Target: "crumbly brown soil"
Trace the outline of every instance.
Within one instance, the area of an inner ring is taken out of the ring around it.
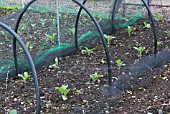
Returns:
[[[82,54],[80,50],[75,54],[70,55],[59,58],[59,69],[49,69],[48,66],[43,66],[39,69],[37,69],[39,84],[41,99],[41,114],[109,114],[146,114],[147,112],[151,112],[155,114],[158,112],[158,109],[162,109],[165,114],[170,113],[170,97],[169,88],[170,84],[169,80],[170,78],[169,74],[170,70],[170,63],[167,62],[164,66],[157,68],[151,70],[143,74],[147,79],[147,77],[153,79],[143,86],[141,85],[142,90],[137,88],[124,91],[117,99],[112,95],[107,95],[107,91],[106,89],[108,81],[107,76],[107,64],[101,64],[101,59],[107,60],[106,59],[102,43],[96,41],[96,43],[90,44],[87,46],[90,48],[95,48],[93,54],[89,56],[85,54]],[[137,51],[132,47],[139,46],[143,46],[146,48],[144,52],[142,57],[145,57],[149,55],[153,54],[153,37],[152,30],[144,28],[142,19],[133,25],[132,24],[133,32],[130,38],[127,33],[127,28],[116,31],[114,35],[113,33],[114,38],[108,46],[111,57],[112,71],[112,82],[113,86],[117,77],[124,73],[124,71],[132,64],[137,61],[142,59],[138,57]],[[4,113],[12,109],[17,109],[19,114],[33,114],[35,111],[35,93],[33,81],[31,77],[25,84],[21,79],[15,76],[8,79],[7,82],[1,82],[0,87],[0,103],[0,113]],[[165,32],[170,29],[170,23],[163,21],[156,21],[156,26],[158,33],[158,40],[163,42],[158,48],[158,52],[162,51],[166,48],[170,48],[169,40],[170,36]],[[68,85],[70,91],[68,95],[68,99],[64,102],[61,98],[61,94],[54,88],[63,84]],[[103,75],[103,77],[93,83],[91,79],[90,80],[90,75],[96,72]],[[121,59],[126,65],[119,70],[114,62],[118,59]],[[75,91],[75,88],[81,91],[80,93]],[[30,33],[37,33],[30,29]],[[141,80],[142,83],[146,80]],[[48,27],[48,24],[45,25]]]

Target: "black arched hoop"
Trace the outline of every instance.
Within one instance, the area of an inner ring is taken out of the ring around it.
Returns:
[[[153,49],[155,55],[156,53],[157,55],[157,34],[155,25],[153,17],[150,9],[147,3],[143,0],[141,0],[146,8],[148,13],[149,18],[151,22],[153,34],[154,36],[154,51]],[[118,4],[122,1],[119,0],[115,0],[112,11],[111,21],[112,23],[112,30],[115,30],[114,26],[115,22],[114,23],[115,16],[115,12],[119,6]]]
[[[141,0],[146,8],[148,12],[148,15],[150,19],[152,26],[153,33],[154,37],[154,54],[157,54],[157,36],[156,27],[155,26],[153,17],[150,9],[147,3],[143,0]]]
[[[77,51],[79,49],[78,44],[78,40],[77,36],[78,38],[77,34],[78,24],[81,12],[83,8],[81,6],[79,10],[80,11],[78,11],[75,25],[75,47]],[[82,4],[84,5],[85,4],[87,0],[84,0]]]
[[[34,80],[34,84],[36,92],[36,114],[40,114],[40,96],[39,87],[37,75],[35,67],[31,56],[23,41],[21,39],[15,32],[16,31],[14,31],[6,25],[4,23],[0,22],[0,26],[6,30],[11,34],[12,34],[14,38],[18,41],[26,55],[28,60],[31,67]]]
[[[31,4],[32,4],[37,0],[33,0],[31,1],[22,9],[17,21],[15,27],[14,31],[17,33],[19,26],[21,20],[24,14]],[[17,59],[16,46],[16,40],[14,37],[13,42],[13,47],[14,61],[16,70],[16,74],[20,73],[19,72]]]
[[[112,24],[111,22],[112,26],[112,32],[116,31],[115,30],[114,24],[116,23],[114,22],[115,16],[115,10],[116,12],[119,5],[120,2],[121,4],[122,0],[121,1],[119,0],[115,0],[113,6],[112,12],[110,13],[112,13],[111,16],[111,20]]]
[[[104,37],[103,33],[99,25],[96,20],[90,12],[83,4],[76,0],[71,0],[76,3],[80,6],[82,7],[82,10],[83,8],[90,17],[94,23],[98,30],[100,34],[101,38],[105,51],[107,61],[108,67],[108,83],[110,89],[111,86],[111,80],[112,78],[111,73],[111,69],[110,56],[106,43],[106,41]]]

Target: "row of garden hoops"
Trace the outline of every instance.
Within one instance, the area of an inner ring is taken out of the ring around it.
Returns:
[[[26,55],[32,70],[34,80],[34,84],[36,92],[36,114],[40,114],[40,96],[38,80],[36,70],[31,56],[24,43],[21,39],[17,34],[17,32],[20,22],[22,18],[22,17],[27,10],[31,4],[32,4],[37,0],[32,0],[23,8],[16,23],[15,30],[13,30],[6,25],[4,23],[0,22],[0,26],[13,35],[14,39],[13,40],[13,45],[14,61],[16,70],[16,74],[20,73],[19,72],[18,69],[18,65],[16,49],[16,41],[20,42],[19,43]],[[87,0],[84,0],[83,3],[82,3],[77,0],[71,0],[80,6],[80,8],[77,14],[77,16],[75,26],[75,47],[77,51],[79,48],[78,44],[77,31],[79,19],[82,10],[83,8],[90,17],[95,24],[95,25],[97,29],[100,34],[100,35],[103,45],[106,56],[106,58],[108,66],[108,83],[109,87],[108,89],[110,92],[111,82],[111,77],[112,79],[111,72],[111,68],[110,57],[107,45],[106,46],[106,41],[103,34],[102,30],[98,23],[94,17],[90,12],[85,6],[85,4]],[[152,14],[148,6],[144,0],[141,0],[147,9],[149,16],[150,20],[151,19],[153,31],[154,37],[154,54],[158,53],[157,52],[157,44],[156,46],[157,40],[156,35],[156,31],[153,19]],[[119,0],[115,0],[112,12],[112,23],[110,24],[114,25],[114,12],[115,12],[117,5],[117,1]],[[112,29],[114,29],[114,26],[113,27]]]

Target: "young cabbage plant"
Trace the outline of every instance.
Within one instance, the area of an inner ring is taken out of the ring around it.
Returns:
[[[70,89],[68,89],[68,85],[63,85],[60,87],[55,87],[55,89],[59,91],[62,95],[62,98],[64,101],[68,99],[67,96],[68,92],[69,94]]]
[[[144,26],[144,28],[150,29],[149,28],[151,27],[150,24],[146,23],[148,22],[143,22]]]
[[[81,50],[82,55],[83,54],[86,54],[90,56],[93,52],[95,49],[95,48],[88,49],[90,48],[85,47],[85,49]]]
[[[101,64],[105,64],[107,62],[102,58],[100,62]]]
[[[30,74],[29,76],[28,72],[24,72],[24,74],[18,74],[18,76],[22,78],[24,82],[25,84],[26,82],[30,77]]]
[[[35,30],[36,24],[31,24],[32,29]]]
[[[108,46],[110,44],[112,39],[113,39],[113,36],[104,34],[104,36],[106,39]]]
[[[167,30],[166,32],[168,35],[169,37],[170,35],[170,30]]]
[[[96,74],[91,74],[90,77],[92,80],[94,82],[100,78],[104,76],[102,75],[101,75],[96,72],[94,73]]]
[[[26,44],[26,48],[30,50],[33,48],[33,47],[30,41],[29,40]]]
[[[28,31],[29,27],[28,26],[24,24],[21,28],[21,31]]]
[[[126,93],[132,95],[134,93],[132,91],[128,90],[127,89]]]
[[[128,26],[128,27],[127,31],[130,38],[131,35],[133,30],[132,30],[131,26]]]
[[[162,41],[157,41],[157,46],[158,46],[162,45]]]
[[[0,31],[0,35],[1,33],[4,37],[5,35],[5,39],[9,39],[8,38],[7,34],[9,33],[2,31]]]
[[[41,25],[44,27],[47,20],[48,19],[40,19]]]
[[[119,59],[115,61],[115,62],[118,67],[119,70],[122,66],[124,66],[126,65],[122,63],[124,62]]]
[[[55,69],[59,68],[59,63],[58,65],[59,62],[57,56],[55,59],[55,63],[51,65],[49,65],[50,70],[51,69]]]
[[[69,31],[70,31],[70,35],[74,35],[75,33],[75,28],[70,28]]]
[[[133,47],[134,49],[138,51],[138,57],[141,57],[143,52],[144,52],[145,48],[146,47]]]
[[[56,33],[51,34],[53,35],[45,34],[48,39],[52,42],[54,42],[54,41],[56,34]]]
[[[158,21],[163,20],[163,15],[159,13],[155,13],[154,16],[156,21],[157,20]]]

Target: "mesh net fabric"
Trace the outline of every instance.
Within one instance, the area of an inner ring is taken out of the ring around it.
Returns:
[[[59,0],[59,4],[54,0],[46,1],[48,0],[37,0],[32,4],[23,16],[18,31],[18,33],[28,48],[33,58],[36,68],[37,68],[43,65],[48,65],[52,63],[55,57],[67,55],[75,52],[74,27],[76,19],[79,6],[75,4],[72,0]],[[138,20],[143,17],[143,8],[141,0],[134,0],[133,2],[130,0],[118,0],[115,9],[113,10],[115,0],[87,0],[86,5],[85,5],[96,18],[105,34],[112,34],[113,30],[112,23],[116,29],[122,28],[132,24]],[[13,61],[12,36],[1,28],[0,29],[0,46],[2,47],[0,51],[0,72],[1,76],[6,75],[10,68],[10,72],[15,71],[14,63]],[[94,24],[90,18],[85,11],[82,11],[80,18],[78,29],[78,41],[80,46],[92,45],[100,36]],[[1,14],[0,21],[5,23],[14,29],[17,19],[20,14],[22,9],[30,0],[16,0],[18,1],[10,0],[0,0],[0,7],[4,9],[0,11]],[[21,70],[26,70],[30,68],[25,56],[18,43],[17,45],[17,53],[19,66]],[[111,17],[114,12],[114,18]],[[55,38],[49,38],[53,36]],[[57,8],[58,10],[59,13],[57,13]],[[83,2],[83,0],[78,1]]]
[[[33,58],[35,66],[37,68],[43,65],[48,65],[52,63],[54,58],[57,57],[67,55],[75,52],[74,30],[74,26],[79,6],[74,3],[70,0],[60,1],[58,8],[55,0],[51,0],[50,2],[43,0],[38,0],[33,3],[22,17],[21,22],[19,26],[18,33],[28,48]],[[94,24],[88,15],[83,10],[80,18],[78,30],[78,40],[79,46],[86,46],[90,42],[94,42],[92,41],[99,37],[99,33],[98,33]],[[4,56],[1,55],[0,59],[2,60],[0,65],[2,77],[6,75],[10,68],[10,72],[15,71],[14,61],[13,56],[12,41],[13,37],[9,33],[5,31],[1,28],[1,36],[2,36],[0,41],[2,45],[0,45],[6,49],[2,49],[2,53],[9,52]],[[3,14],[0,18],[0,21],[8,25],[14,30],[16,22],[18,17],[21,13],[23,6],[27,4],[30,1],[23,1],[25,2],[19,1],[1,1],[0,7],[4,9],[2,13]],[[30,69],[30,67],[23,52],[17,43],[17,54],[19,67],[21,71]],[[101,13],[98,13],[95,8],[94,0],[93,3],[87,1],[87,6],[95,15],[98,19],[102,17]],[[5,38],[9,38],[10,44],[5,40],[1,40]],[[54,38],[50,39],[51,36],[54,36]],[[6,48],[10,45],[10,49]],[[12,12],[9,12],[10,8]],[[59,13],[57,14],[57,8]],[[102,14],[106,14],[103,11]],[[8,12],[5,12],[6,9]],[[97,4],[100,5],[101,3]],[[8,59],[5,58],[8,57]]]

